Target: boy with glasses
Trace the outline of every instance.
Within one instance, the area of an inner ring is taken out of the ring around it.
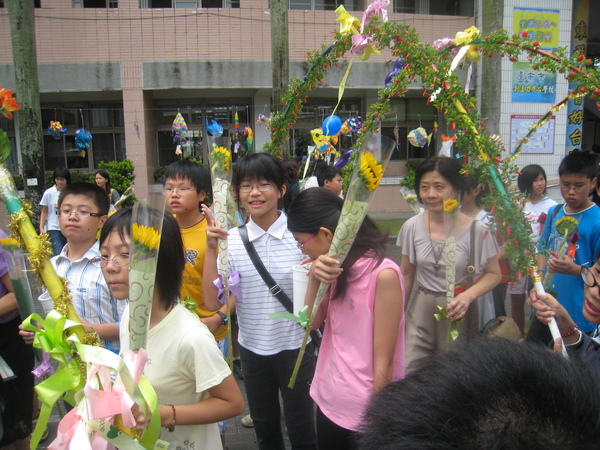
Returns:
[[[118,353],[119,347],[119,322],[127,302],[118,301],[113,297],[101,272],[102,261],[96,236],[108,217],[109,201],[104,189],[89,183],[75,183],[67,185],[61,192],[58,201],[57,214],[61,232],[65,236],[67,243],[59,254],[50,260],[59,277],[67,278],[73,306],[88,332],[95,330],[99,335],[102,345]],[[43,301],[50,297],[45,290],[38,300]]]
[[[596,326],[587,320],[582,313],[584,283],[580,276],[582,267],[586,261],[593,260],[600,248],[600,208],[590,200],[589,195],[596,187],[597,162],[595,156],[589,152],[573,151],[564,158],[559,166],[560,188],[565,203],[550,209],[548,215],[550,222],[545,225],[540,241],[537,261],[542,276],[548,271],[555,273],[552,282],[548,289],[553,292],[558,300],[585,333],[591,332]],[[557,231],[556,223],[567,216],[578,221],[577,231],[576,253],[571,257],[567,254],[559,258],[553,257],[551,252],[557,251],[564,237]],[[552,340],[548,329],[537,320],[533,319],[528,339],[548,343]]]

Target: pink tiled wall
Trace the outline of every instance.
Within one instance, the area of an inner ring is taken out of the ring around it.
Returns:
[[[41,1],[43,7],[35,10],[38,63],[65,62],[192,60],[270,60],[270,16],[266,0],[241,0],[241,7],[237,9],[139,9],[139,0],[119,0],[119,9],[72,8],[72,0]],[[289,10],[290,60],[304,60],[308,51],[320,48],[321,44],[331,42],[331,32],[339,27],[334,11],[311,11]],[[438,38],[451,36],[473,24],[473,18],[403,14],[390,14],[390,20],[401,22],[416,28],[424,42],[431,42]],[[0,10],[0,63],[12,63],[9,22],[6,8]],[[381,60],[390,60],[390,53],[377,57]],[[351,12],[361,20],[362,12]]]

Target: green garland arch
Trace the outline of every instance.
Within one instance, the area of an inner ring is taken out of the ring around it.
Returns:
[[[469,32],[459,48],[469,44],[472,56],[474,51],[483,57],[507,57],[512,63],[520,60],[529,62],[535,70],[542,67],[545,71],[563,73],[565,78],[577,86],[568,96],[552,107],[518,144],[514,153],[503,158],[498,147],[486,132],[485,120],[477,111],[475,98],[465,91],[455,72],[448,74],[454,56],[449,46],[439,52],[430,44],[421,42],[415,29],[404,24],[382,21],[374,16],[361,34],[370,37],[379,50],[389,49],[394,57],[405,57],[405,66],[388,86],[379,90],[377,101],[369,107],[355,147],[360,147],[365,132],[377,130],[390,109],[390,99],[403,97],[417,77],[422,81],[423,93],[437,110],[445,115],[447,122],[456,132],[456,146],[470,162],[463,172],[471,172],[481,166],[480,184],[495,187],[486,201],[495,219],[495,228],[505,244],[505,254],[510,264],[512,279],[519,279],[536,267],[533,258],[535,248],[529,233],[529,223],[517,206],[523,195],[507,189],[515,180],[518,169],[514,162],[524,144],[535,131],[549,119],[552,114],[565,106],[570,99],[591,96],[600,110],[600,80],[591,60],[578,53],[569,58],[564,48],[559,48],[552,53],[542,50],[539,42],[532,42],[527,33],[510,35],[502,29],[484,37],[475,28]],[[275,112],[271,120],[271,141],[264,146],[264,150],[276,156],[282,157],[289,138],[289,129],[293,127],[311,90],[315,88],[323,78],[327,69],[336,64],[352,48],[352,35],[335,31],[335,43],[309,53],[307,58],[312,66],[304,78],[291,80],[287,91],[282,100],[286,107],[283,112]],[[436,93],[435,99],[431,100],[432,93]]]

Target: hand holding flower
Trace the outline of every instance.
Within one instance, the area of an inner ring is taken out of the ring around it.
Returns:
[[[342,273],[343,269],[339,267],[340,261],[334,259],[326,255],[321,255],[313,263],[310,270],[310,275],[315,277],[318,281],[329,284],[333,283],[339,276]]]
[[[472,300],[469,294],[465,291],[455,296],[453,300],[449,303],[446,309],[448,313],[447,317],[453,321],[457,321],[463,318],[467,311]]]
[[[580,276],[581,267],[572,261],[574,260],[567,255],[563,255],[562,257],[558,258],[551,258],[548,263],[548,268],[549,272],[556,273],[566,274],[576,276]]]
[[[205,220],[207,220],[207,226],[206,230],[207,238],[207,248],[209,248],[216,251],[218,244],[219,239],[226,240],[228,236],[228,232],[221,228],[216,226],[216,222],[213,214],[209,207],[205,205],[202,205],[202,210],[205,216]]]

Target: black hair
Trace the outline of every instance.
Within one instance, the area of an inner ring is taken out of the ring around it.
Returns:
[[[281,162],[285,172],[286,182],[288,184],[297,182],[299,178],[298,172],[300,168],[300,164],[296,159],[292,158],[287,158]]]
[[[165,185],[168,179],[177,180],[188,180],[190,183],[198,192],[205,191],[206,195],[205,200],[200,204],[211,205],[213,196],[212,185],[212,180],[210,170],[204,165],[188,159],[182,159],[184,160],[176,161],[168,166],[164,174],[163,185]]]
[[[273,156],[267,153],[255,153],[244,157],[238,162],[236,171],[234,172],[232,181],[238,201],[239,201],[239,187],[244,180],[250,181],[253,180],[265,180],[272,183],[281,191],[286,182],[284,171],[281,162]]]
[[[338,173],[341,177],[342,171],[332,166],[328,165],[323,167],[317,175],[317,179],[319,187],[324,187],[325,181],[332,181]]]
[[[365,450],[428,449],[570,449],[600,448],[600,378],[597,373],[577,360],[569,360],[536,344],[515,342],[497,338],[470,339],[448,352],[430,357],[416,370],[401,380],[389,384],[373,396],[364,416],[358,448]]]
[[[465,182],[460,172],[462,168],[460,163],[454,158],[442,156],[433,156],[422,162],[417,169],[415,175],[414,189],[420,203],[423,203],[420,197],[420,186],[422,177],[427,173],[437,171],[443,178],[449,182],[457,193],[459,199],[460,199],[465,188]]]
[[[328,189],[319,187],[307,189],[299,194],[289,207],[288,214],[288,228],[291,232],[306,233],[312,234],[317,232],[323,227],[334,233],[339,219],[344,201]],[[370,217],[366,216],[358,231],[354,242],[341,266],[344,270],[337,279],[336,290],[332,294],[331,298],[342,298],[345,293],[348,274],[351,268],[360,257],[372,257],[378,260],[377,265],[381,264],[386,255],[387,234],[384,234]]]
[[[321,170],[328,165],[326,161],[323,159],[318,159],[314,161],[312,169],[312,176],[313,176],[317,177]]]
[[[98,209],[98,212],[103,215],[107,215],[110,207],[110,201],[104,189],[95,184],[84,182],[75,182],[77,183],[68,184],[60,193],[58,200],[58,207],[60,208],[66,196],[71,195],[82,195],[90,198]]]
[[[57,178],[65,178],[68,184],[72,183],[71,182],[71,175],[70,171],[66,168],[62,166],[59,166],[54,169],[53,176],[53,181]]]
[[[156,273],[156,288],[159,294],[161,305],[164,309],[168,310],[177,303],[180,294],[185,263],[184,248],[179,227],[176,221],[172,216],[164,214]],[[133,208],[127,208],[112,214],[102,228],[99,241],[101,246],[112,231],[117,231],[124,242],[126,236],[130,238]],[[154,210],[150,213],[158,218],[159,211]]]
[[[480,179],[482,171],[482,167],[476,167],[472,173],[463,176],[464,184],[464,193],[469,194],[473,190],[478,188],[480,189],[479,193],[475,198],[475,203],[478,208],[484,208],[484,200],[488,193],[488,189],[484,186],[480,186]]]
[[[591,180],[597,177],[598,169],[597,158],[595,154],[587,151],[573,150],[562,159],[558,171],[560,176],[572,174],[585,176],[587,178]]]
[[[534,181],[538,178],[540,174],[543,175],[544,180],[547,182],[547,178],[545,170],[539,165],[535,164],[531,164],[522,168],[517,178],[517,183],[519,191],[523,193],[528,197],[531,195],[532,190]],[[546,195],[547,193],[546,189],[544,189],[543,195]]]
[[[96,175],[94,176],[99,175],[106,179],[107,181],[104,187],[106,191],[110,196],[111,188],[110,177],[109,173],[106,170],[100,169],[93,174]]]

